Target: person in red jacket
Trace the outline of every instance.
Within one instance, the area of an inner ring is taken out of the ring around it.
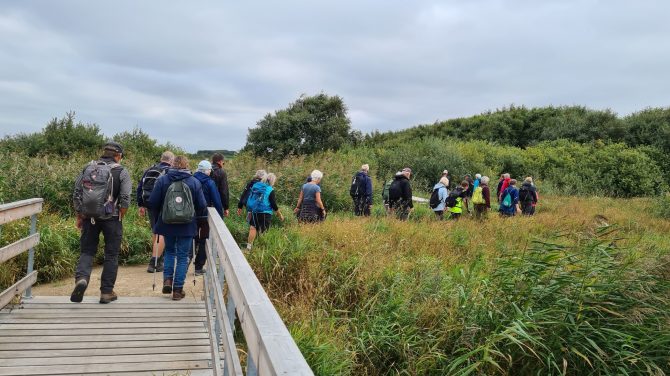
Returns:
[[[511,180],[510,174],[509,173],[505,173],[504,175],[503,173],[503,179],[501,187],[498,193],[498,202],[500,202],[502,198],[502,195],[509,186],[509,184]]]

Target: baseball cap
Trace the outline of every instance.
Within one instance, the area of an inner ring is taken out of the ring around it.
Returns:
[[[199,162],[197,170],[202,171],[211,170],[212,168],[212,166],[210,162],[206,160],[203,160]]]
[[[123,155],[123,150],[122,146],[118,143],[114,142],[108,142],[104,145],[103,149],[108,151],[112,151]]]

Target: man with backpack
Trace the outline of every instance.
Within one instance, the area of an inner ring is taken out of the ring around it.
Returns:
[[[476,184],[479,180],[479,186],[474,190],[472,200],[473,205],[474,203],[474,213],[475,219],[485,219],[487,215],[488,210],[490,210],[490,189],[488,185],[490,180],[489,176],[485,176],[475,181]]]
[[[440,221],[443,217],[444,211],[446,207],[446,200],[448,196],[448,192],[447,187],[449,185],[449,181],[447,177],[443,176],[438,183],[434,186],[433,191],[429,200],[429,206],[434,212]]]
[[[370,216],[372,204],[372,179],[368,176],[369,172],[369,164],[365,164],[361,166],[361,170],[353,177],[350,189],[350,196],[352,197],[354,208],[354,214],[357,216]]]
[[[174,160],[174,154],[169,151],[165,151],[161,156],[160,161],[152,166],[145,170],[137,185],[136,196],[140,216],[147,214],[152,229],[154,228],[156,221],[150,210],[147,210],[146,203],[154,187],[156,180],[161,176],[165,174],[172,164]],[[164,248],[164,241],[162,237],[152,232],[152,255],[147,268],[147,272],[151,273],[163,271],[163,260],[162,256]]]
[[[156,181],[154,188],[146,204],[157,220],[154,229],[155,233],[164,236],[165,242],[165,265],[163,273],[163,294],[172,294],[172,300],[182,300],[185,296],[183,289],[188,267],[188,256],[192,248],[192,244],[197,233],[197,218],[207,218],[207,204],[200,181],[192,176],[189,167],[189,160],[184,156],[176,156],[173,167]]]
[[[212,161],[211,163],[213,168],[210,175],[216,186],[219,195],[223,210],[222,218],[229,216],[229,188],[228,184],[227,175],[223,167],[224,163],[225,163],[223,155],[219,153],[215,153],[212,157]]]
[[[389,205],[392,212],[396,214],[397,218],[403,221],[407,220],[412,209],[413,209],[412,194],[412,189],[409,180],[412,172],[410,168],[406,167],[394,177],[394,180],[389,189]]]
[[[506,217],[515,216],[517,212],[520,212],[519,203],[519,192],[516,187],[517,181],[514,179],[510,179],[508,187],[502,192],[499,211],[501,216]]]
[[[267,172],[264,170],[257,170],[255,175],[246,185],[241,194],[238,203],[237,215],[242,215],[242,210],[246,205],[252,186],[256,183],[261,181],[267,177]]]
[[[445,206],[449,208],[450,215],[449,219],[458,220],[461,216],[463,212],[463,207],[468,212],[468,204],[467,195],[469,184],[467,180],[461,182],[460,186],[455,188],[448,196],[445,202]]]
[[[113,289],[115,284],[118,270],[118,257],[120,249],[123,229],[122,221],[129,206],[132,187],[132,182],[127,169],[119,164],[123,156],[123,148],[119,143],[109,142],[103,146],[103,154],[99,160],[90,162],[83,170],[76,180],[73,196],[74,209],[77,215],[77,228],[81,230],[80,243],[80,255],[75,273],[75,286],[70,298],[72,302],[81,302],[88,285],[95,255],[98,248],[99,238],[101,231],[105,241],[103,270],[101,275],[100,302],[104,304],[117,300],[117,296]]]
[[[391,214],[391,213],[389,194],[390,188],[395,178],[391,178],[384,183],[382,191],[382,198],[384,207],[387,215]],[[397,172],[396,175],[401,173]]]
[[[538,201],[538,197],[537,190],[533,182],[532,177],[526,177],[519,191],[519,199],[521,210],[524,215],[532,216],[535,212],[535,208]]]
[[[198,165],[197,171],[193,176],[202,184],[203,193],[208,207],[214,207],[223,219],[224,211],[222,204],[218,187],[214,180],[210,177],[213,173],[212,164],[206,160],[202,160]],[[194,262],[195,272],[195,276],[204,274],[204,266],[207,260],[206,251],[206,241],[209,236],[209,223],[206,217],[197,219],[198,230],[196,238],[197,248],[197,255]]]

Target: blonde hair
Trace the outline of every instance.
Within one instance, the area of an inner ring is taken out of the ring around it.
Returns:
[[[526,177],[524,181],[524,183],[531,183],[532,185],[533,181],[533,178],[529,176],[530,177]]]
[[[445,187],[449,186],[449,179],[446,177],[442,177],[439,181],[439,183],[443,184]]]
[[[369,171],[369,166],[368,164],[364,164],[361,166],[361,170],[367,172]]]
[[[274,186],[276,182],[277,178],[277,176],[273,173],[268,173],[266,177],[266,181],[269,185]]]

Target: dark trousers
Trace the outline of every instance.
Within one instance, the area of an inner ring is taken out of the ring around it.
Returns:
[[[123,229],[122,222],[118,220],[118,216],[108,220],[96,220],[94,224],[88,219],[83,220],[80,242],[80,255],[75,274],[75,281],[82,279],[89,281],[94,259],[98,248],[100,232],[104,237],[104,258],[103,269],[101,277],[101,285],[100,289],[102,293],[111,293],[114,287],[117,276],[118,268],[118,258],[121,244]]]
[[[530,216],[534,215],[535,211],[535,207],[532,203],[528,202],[529,203],[521,203],[522,214]]]
[[[488,209],[486,205],[487,204],[475,204],[474,207],[474,213],[475,219],[486,219],[488,213]]]
[[[367,201],[365,197],[361,198],[355,197],[354,199],[353,197],[354,209],[354,214],[357,216],[370,216],[370,207],[367,203]]]
[[[206,251],[206,242],[208,238],[209,234],[209,225],[207,219],[203,220],[198,220],[198,234],[195,239],[197,246],[197,252],[194,264],[196,270],[201,270],[204,266],[206,262],[207,258]]]

